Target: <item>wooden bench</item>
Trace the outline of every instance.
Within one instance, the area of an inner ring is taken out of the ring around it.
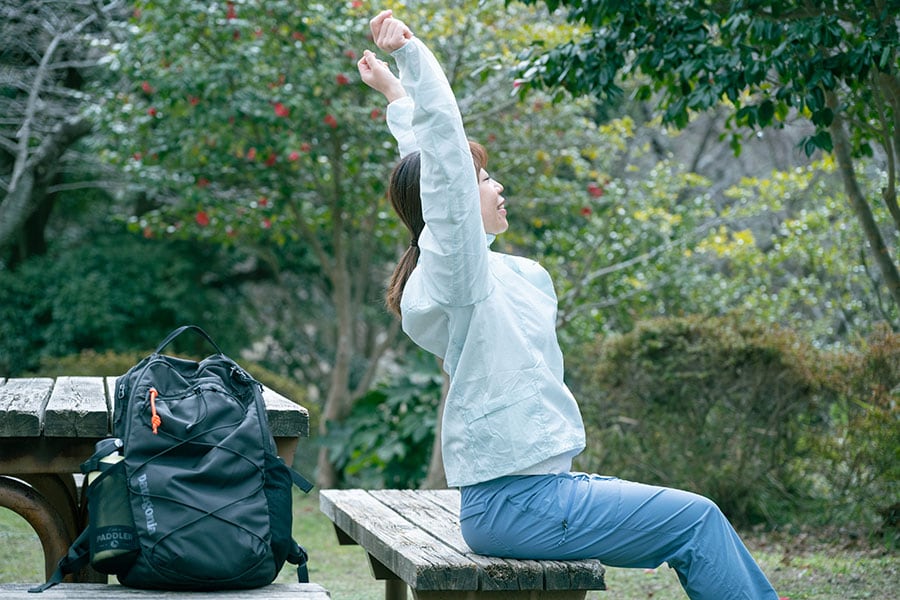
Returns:
[[[27,590],[31,586],[24,584],[0,584],[0,600],[21,600],[27,598],[34,600],[111,600],[139,598],[170,599],[180,598],[213,597],[217,600],[241,600],[248,598],[283,600],[329,600],[330,594],[318,584],[273,584],[259,589],[196,593],[171,591],[141,590],[124,587],[120,585],[92,584],[71,584],[63,583],[40,594],[29,594]]]
[[[604,568],[598,560],[563,561],[502,559],[475,554],[466,544],[460,532],[458,518],[460,499],[457,490],[322,490],[320,494],[320,509],[334,524],[340,544],[359,544],[367,552],[374,578],[385,581],[386,600],[406,599],[408,586],[417,600],[483,600],[518,599],[569,600],[584,599],[587,590],[605,590]]]
[[[92,455],[96,441],[112,435],[115,377],[75,377],[5,379],[0,376],[0,507],[7,507],[26,519],[38,535],[44,554],[46,577],[53,572],[57,563],[86,524],[86,509],[75,479],[81,463]],[[263,392],[269,425],[283,459],[290,465],[300,437],[309,436],[309,416],[307,410],[266,387]],[[104,575],[93,581],[106,581]]]

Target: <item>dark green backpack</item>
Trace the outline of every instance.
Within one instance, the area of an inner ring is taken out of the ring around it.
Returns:
[[[298,566],[298,580],[306,582],[306,552],[292,539],[292,483],[307,492],[313,487],[277,457],[275,443],[268,427],[261,385],[234,361],[227,357],[201,328],[191,325],[176,329],[152,353],[116,380],[113,432],[117,439],[99,442],[96,454],[81,466],[87,475],[89,523],[46,584],[31,591],[42,591],[90,562],[97,571],[116,575],[122,585],[155,589],[208,590],[260,587],[272,583],[286,560]],[[219,352],[197,362],[160,354],[165,347],[186,330],[193,330],[207,339]]]

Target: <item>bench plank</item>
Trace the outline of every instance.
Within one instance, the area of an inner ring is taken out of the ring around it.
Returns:
[[[291,437],[309,437],[309,421],[307,409],[290,400],[268,387],[263,387],[263,394],[264,402],[268,410],[267,415],[270,430],[274,437],[284,436]]]
[[[109,413],[103,377],[58,377],[54,386],[45,410],[44,423],[44,435],[52,437],[104,437],[110,432]]]
[[[515,561],[513,565],[527,572],[528,565],[535,564],[542,572],[544,590],[605,590],[605,569],[600,561],[595,559],[581,560],[557,561],[548,560],[536,561]],[[414,493],[431,498],[435,502],[445,506],[455,516],[459,514],[460,504],[460,494],[454,490],[421,490]],[[460,542],[465,546],[460,532],[458,532]],[[533,589],[526,586],[524,580],[522,589]],[[458,528],[458,518],[456,522]]]
[[[24,598],[48,599],[87,600],[150,598],[172,599],[181,598],[211,597],[217,600],[241,600],[248,598],[283,600],[329,600],[330,594],[318,584],[274,584],[260,588],[247,590],[234,590],[196,593],[173,591],[143,590],[125,587],[117,584],[93,584],[85,583],[71,584],[63,583],[49,589],[38,595],[28,593],[28,589],[34,586],[29,584],[0,584],[0,600],[20,600]]]
[[[560,583],[557,578],[553,576],[554,567],[548,568],[551,564],[547,561],[540,561],[517,559],[503,559],[516,574],[520,589],[560,589]],[[443,507],[450,513],[454,526],[449,528],[445,541],[457,548],[465,548],[467,557],[482,556],[473,553],[466,544],[459,529],[458,517],[460,510],[460,494],[455,490],[421,490],[415,493]],[[563,585],[562,589],[567,589]]]
[[[473,552],[462,538],[458,520],[460,498],[457,490],[324,490],[320,492],[320,508],[335,524],[338,530],[365,548],[374,564],[382,564],[390,573],[406,582],[414,591],[418,600],[443,600],[481,598],[552,598],[556,600],[583,598],[586,590],[605,590],[604,568],[599,560],[576,560],[568,561],[507,559],[480,555]],[[450,578],[453,584],[432,587],[423,573],[436,568],[457,572],[463,564],[466,570],[466,578]],[[423,535],[431,540],[427,560],[411,555],[406,546]],[[473,583],[468,575],[470,566],[459,559],[467,559],[476,570],[476,579]],[[430,561],[444,558],[438,565]]]
[[[462,537],[458,521],[458,501],[456,510],[453,509],[452,496],[459,496],[451,491],[449,495],[427,495],[411,490],[383,490],[371,492],[372,496],[382,501],[393,509],[410,519],[453,549],[469,559],[479,567],[479,590],[501,590],[542,589],[544,585],[543,571],[537,562],[529,561],[515,561],[475,554],[467,545]]]
[[[337,526],[365,549],[368,553],[415,590],[478,590],[478,567],[474,562],[457,552],[406,519],[364,490],[322,490],[320,494],[320,508]]]
[[[40,436],[42,431],[42,410],[50,396],[54,380],[50,378],[40,378],[18,379],[13,378],[6,381],[4,385],[0,386],[0,437],[31,436]]]

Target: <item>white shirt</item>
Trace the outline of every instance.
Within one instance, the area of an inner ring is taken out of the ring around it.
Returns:
[[[512,474],[535,474],[570,470],[572,457],[585,447],[584,427],[576,401],[563,381],[563,359],[555,331],[557,300],[550,276],[536,261],[490,251],[483,227],[475,169],[455,98],[439,64],[423,43],[414,38],[393,53],[400,69],[400,80],[409,95],[388,105],[388,124],[398,142],[402,156],[417,149],[421,154],[420,188],[425,226],[419,238],[420,258],[406,285],[401,300],[402,328],[415,343],[441,358],[451,380],[442,423],[442,451],[448,486],[461,487]]]

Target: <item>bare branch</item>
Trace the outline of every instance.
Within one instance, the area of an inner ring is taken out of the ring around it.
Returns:
[[[97,18],[97,14],[91,14],[77,24],[70,30],[57,33],[48,46],[42,58],[33,82],[27,103],[24,122],[17,135],[19,140],[9,189],[15,190],[17,183],[24,173],[29,156],[29,145],[31,134],[32,123],[37,113],[39,96],[47,73],[47,67],[61,42],[75,35]]]
[[[89,60],[71,60],[54,63],[48,66],[48,70],[61,70],[73,68],[78,69],[97,67],[100,63],[97,59],[91,59]]]
[[[401,323],[400,319],[393,319],[386,333],[384,338],[376,347],[368,357],[368,365],[365,372],[356,386],[351,392],[351,397],[354,401],[364,395],[371,386],[377,373],[381,362],[381,358],[386,354],[388,350],[395,347],[397,343],[397,336],[400,330]]]
[[[6,150],[12,154],[16,151],[17,145],[10,141],[4,137],[0,136],[0,148]]]
[[[659,245],[644,253],[623,261],[596,270],[580,280],[576,285],[560,298],[560,304],[567,303],[576,298],[583,288],[597,279],[626,269],[636,265],[645,263],[662,253],[683,244],[692,237],[703,233],[713,227],[721,224],[725,221],[719,217],[711,220],[696,228],[687,235]]]
[[[93,189],[116,190],[121,189],[123,185],[123,181],[103,181],[97,180],[95,181],[86,181],[65,183],[50,186],[46,189],[48,194],[83,189]]]

